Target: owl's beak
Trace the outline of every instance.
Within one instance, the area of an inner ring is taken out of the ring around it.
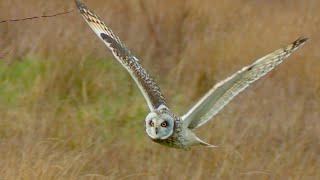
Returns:
[[[159,128],[155,127],[155,133],[158,134],[158,129]]]

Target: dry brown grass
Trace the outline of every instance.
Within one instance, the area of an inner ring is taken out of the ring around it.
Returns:
[[[316,0],[267,1],[245,0],[233,1],[191,0],[187,1],[97,0],[87,4],[105,20],[138,57],[158,82],[174,110],[181,114],[187,110],[200,96],[218,81],[224,78],[255,59],[291,42],[300,36],[306,36],[311,39],[307,44],[292,55],[289,60],[233,100],[213,121],[196,131],[204,139],[221,147],[213,149],[196,147],[189,151],[170,149],[151,142],[144,133],[143,120],[148,111],[143,99],[129,76],[111,56],[83,21],[77,12],[64,16],[53,18],[0,24],[0,56],[5,55],[0,62],[0,179],[203,179],[320,179],[320,54],[318,48],[320,41],[320,2]],[[54,13],[75,8],[73,1],[1,0],[0,20],[4,19]]]

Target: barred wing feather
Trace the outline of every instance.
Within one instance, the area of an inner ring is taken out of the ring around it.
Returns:
[[[226,105],[237,95],[242,91],[249,86],[249,84],[257,80],[264,75],[274,68],[275,66],[279,64],[295,50],[307,40],[306,38],[300,38],[295,41],[286,47],[277,50],[272,53],[265,56],[259,59],[252,64],[243,68],[239,71],[230,77],[222,81],[217,84],[189,110],[182,118],[186,123],[190,129],[194,129],[202,125],[208,121],[214,116]]]
[[[97,35],[107,46],[112,52],[114,56],[127,70],[133,78],[144,96],[151,111],[155,110],[159,107],[167,106],[166,101],[156,83],[150,76],[147,72],[141,65],[138,59],[133,55],[129,49],[127,49],[117,36],[113,33],[111,29],[107,27],[103,21],[92,11],[90,10],[83,4],[80,1],[76,0],[77,7],[79,8],[81,14],[85,20],[92,29]]]

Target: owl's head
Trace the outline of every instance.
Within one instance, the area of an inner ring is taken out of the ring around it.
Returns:
[[[145,120],[145,123],[146,131],[149,137],[153,139],[165,139],[172,135],[174,127],[174,119],[171,115],[170,113],[160,113],[153,112],[149,113]]]

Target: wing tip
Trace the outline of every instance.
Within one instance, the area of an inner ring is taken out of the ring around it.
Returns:
[[[304,44],[309,38],[304,37],[300,37],[302,38],[299,38],[292,43],[293,45],[293,47],[297,47]]]
[[[82,15],[84,14],[86,9],[87,9],[86,5],[84,5],[81,1],[77,0],[75,0],[75,3],[80,12],[81,16]]]
[[[79,9],[87,7],[83,4],[83,3],[78,0],[75,0],[75,2],[77,6]]]

